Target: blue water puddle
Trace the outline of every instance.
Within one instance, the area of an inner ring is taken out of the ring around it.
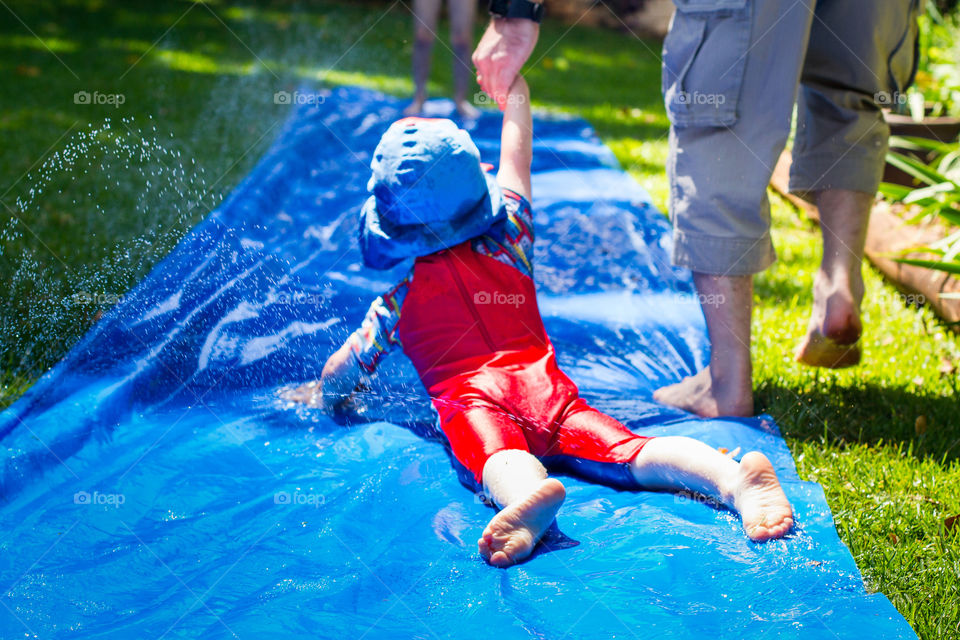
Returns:
[[[795,506],[798,528],[784,540],[760,545],[748,542],[735,515],[689,496],[621,492],[571,479],[552,549],[509,571],[491,569],[477,556],[476,539],[493,512],[459,484],[443,445],[415,434],[431,417],[422,387],[403,357],[391,358],[360,406],[367,422],[345,427],[319,411],[280,400],[279,390],[316,377],[327,355],[359,321],[372,297],[386,289],[404,268],[386,274],[363,271],[355,245],[356,215],[363,198],[369,152],[403,103],[359,88],[330,91],[322,105],[297,110],[268,154],[229,199],[91,331],[58,366],[0,418],[2,441],[0,574],[7,585],[0,609],[0,637],[97,638],[191,637],[460,638],[739,638],[763,632],[786,638],[915,637],[884,596],[867,594],[853,559],[838,538],[820,486],[799,480],[789,451],[771,418],[704,421],[651,402],[654,388],[700,369],[710,353],[688,273],[669,267],[669,225],[581,120],[539,118],[535,166],[536,260],[540,304],[562,365],[591,401],[642,434],[690,434],[718,447],[764,450],[776,467]],[[469,125],[486,159],[495,157],[499,119],[491,113]],[[430,105],[442,115],[449,102]]]

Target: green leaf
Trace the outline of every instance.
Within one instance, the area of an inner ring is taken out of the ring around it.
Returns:
[[[913,191],[910,187],[893,183],[882,182],[879,187],[879,193],[886,199],[890,201],[901,201]]]
[[[935,249],[944,249],[948,253],[960,247],[960,230],[959,230],[945,237],[930,245],[930,248]]]
[[[879,254],[880,256],[894,259],[898,259],[897,256],[904,256],[909,254],[922,253],[928,253],[942,256],[944,253],[943,249],[939,249],[931,246],[917,246]]]
[[[954,192],[960,195],[960,188],[951,181],[947,181],[929,186],[912,190],[902,201],[906,204],[917,203],[919,200],[932,198],[939,194]]]
[[[947,175],[954,171],[960,170],[960,143],[953,143],[954,150],[943,156],[939,163],[937,170],[941,173],[953,179],[953,176]]]
[[[938,215],[949,223],[956,225],[960,225],[960,211],[948,206],[944,206],[938,213]]]
[[[948,178],[914,158],[895,152],[889,152],[887,155],[887,162],[915,178],[929,185],[933,185],[944,182],[951,182]]]
[[[948,273],[955,275],[960,275],[960,262],[943,262],[934,260],[930,260],[907,258],[895,258],[895,261],[899,263],[931,269]]]
[[[923,94],[919,92],[911,92],[908,96],[908,104],[911,117],[915,122],[922,122],[926,114],[925,101]]]
[[[891,136],[889,140],[889,147],[894,148],[905,149],[919,151],[932,151],[940,155],[946,154],[956,149],[956,143],[948,143],[921,137],[905,136]]]

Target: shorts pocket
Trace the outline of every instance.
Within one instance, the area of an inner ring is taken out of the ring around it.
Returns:
[[[751,32],[751,8],[749,0],[674,0],[677,10],[665,42],[663,52],[662,87],[668,115],[675,126],[731,126],[738,121],[738,108]]]
[[[890,55],[888,60],[889,78],[889,90],[895,95],[903,94],[914,81],[919,61],[919,33],[918,16],[920,3],[916,0],[912,0],[902,23],[905,27]]]

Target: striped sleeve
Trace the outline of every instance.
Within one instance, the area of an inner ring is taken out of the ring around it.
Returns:
[[[407,294],[412,277],[412,272],[389,291],[373,301],[360,327],[348,339],[349,347],[364,372],[373,373],[384,356],[391,352],[397,345],[402,347],[397,332],[403,302]]]
[[[533,216],[530,204],[525,198],[508,189],[503,188],[507,218],[494,226],[484,235],[473,240],[474,250],[515,268],[531,278],[533,273],[533,257],[534,235]]]

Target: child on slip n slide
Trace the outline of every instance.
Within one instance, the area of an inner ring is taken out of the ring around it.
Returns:
[[[524,560],[553,521],[566,495],[562,482],[548,475],[545,464],[570,474],[623,489],[691,491],[711,498],[740,514],[747,536],[758,541],[782,537],[793,527],[793,512],[769,460],[760,452],[747,453],[739,463],[696,439],[674,436],[650,438],[634,434],[617,421],[586,404],[575,385],[559,368],[537,306],[532,269],[534,235],[531,196],[532,123],[527,85],[520,76],[511,87],[504,112],[499,169],[495,179],[482,168],[478,151],[467,133],[446,119],[405,118],[392,124],[375,149],[369,188],[372,194],[362,209],[360,241],[366,266],[385,270],[408,258],[415,258],[408,276],[372,303],[361,327],[325,363],[320,388],[324,405],[331,408],[347,401],[388,352],[399,346],[413,363],[430,396],[462,481],[475,489],[481,488],[499,508],[477,541],[480,554],[491,564],[502,568]],[[317,386],[313,383],[293,391],[288,398],[309,402]]]

